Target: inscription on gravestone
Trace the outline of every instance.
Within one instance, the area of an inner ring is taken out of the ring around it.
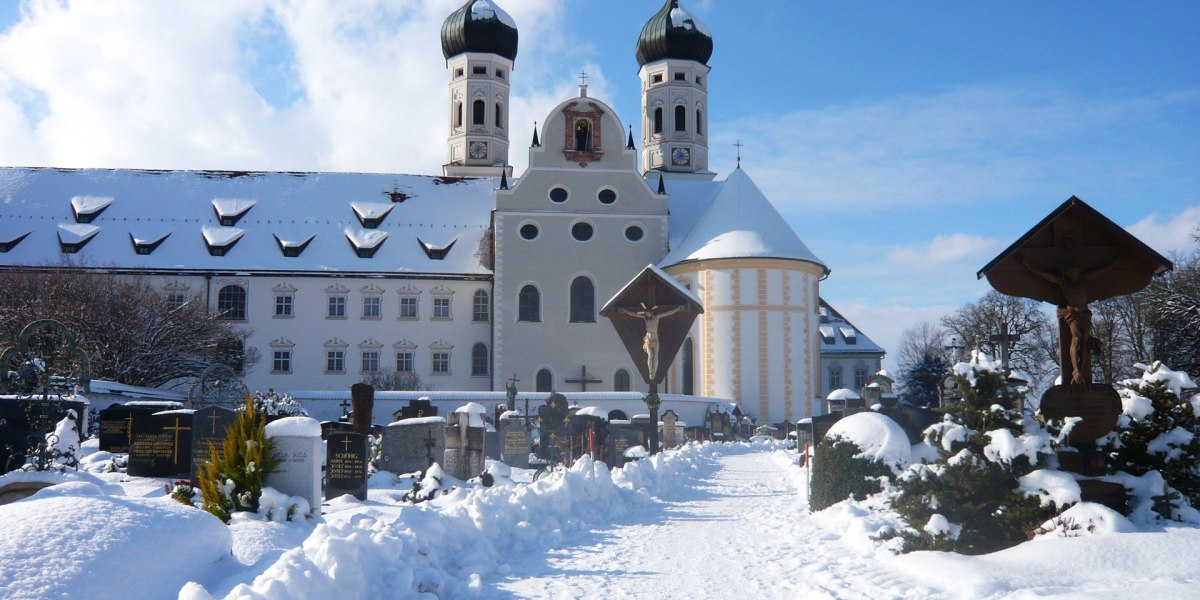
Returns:
[[[515,419],[502,419],[503,453],[503,461],[510,466],[521,468],[528,468],[531,447],[529,434],[524,425]]]
[[[367,484],[368,442],[366,436],[360,434],[339,432],[330,435],[327,444],[326,480],[325,499],[331,499],[348,494],[360,500],[366,500]]]
[[[236,421],[236,411],[218,406],[209,406],[200,409],[193,413],[193,425],[191,445],[191,480],[198,485],[198,473],[205,463],[213,459],[213,451],[220,452],[227,429]]]
[[[171,413],[173,414],[134,415],[132,424],[133,432],[127,471],[130,476],[151,477],[190,477],[192,416],[185,413]]]

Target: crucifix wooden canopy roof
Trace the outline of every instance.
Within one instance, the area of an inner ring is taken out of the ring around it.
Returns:
[[[672,360],[681,346],[697,315],[704,313],[701,302],[691,292],[672,277],[654,265],[648,265],[605,304],[599,313],[611,321],[625,347],[645,381],[659,383],[664,379]],[[658,324],[658,353],[660,357],[655,374],[649,373],[646,352],[643,347],[646,325],[644,319],[629,314],[619,309],[634,311],[656,308],[684,307],[680,311],[664,316]]]
[[[1040,270],[1061,273],[1072,267],[1086,272],[1103,269],[1104,274],[1087,283],[1088,302],[1137,292],[1146,287],[1153,276],[1172,269],[1172,263],[1134,236],[1077,197],[1072,196],[976,273],[978,278],[986,278],[992,287],[1002,293],[1062,305],[1064,301],[1060,287],[1034,275],[1022,260]]]

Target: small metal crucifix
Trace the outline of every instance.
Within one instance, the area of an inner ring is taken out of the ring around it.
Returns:
[[[587,392],[587,385],[590,383],[602,383],[601,379],[595,377],[589,376],[586,369],[586,365],[581,367],[581,373],[579,377],[565,379],[565,383],[577,383],[581,385],[583,391]]]

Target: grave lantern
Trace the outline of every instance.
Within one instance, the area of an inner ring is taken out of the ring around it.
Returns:
[[[703,312],[702,304],[688,289],[654,265],[648,265],[604,305],[599,314],[609,319],[643,379],[649,386],[649,392],[645,399],[650,415],[650,453],[658,452],[658,411],[661,404],[657,389],[667,373],[696,317]]]

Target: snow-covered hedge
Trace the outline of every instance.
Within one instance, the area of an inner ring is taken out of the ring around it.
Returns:
[[[858,413],[837,422],[817,446],[813,464],[810,505],[811,510],[818,511],[851,497],[860,500],[881,490],[881,482],[895,478],[895,474],[907,466],[910,459],[910,445],[902,428],[888,417],[874,413]]]

